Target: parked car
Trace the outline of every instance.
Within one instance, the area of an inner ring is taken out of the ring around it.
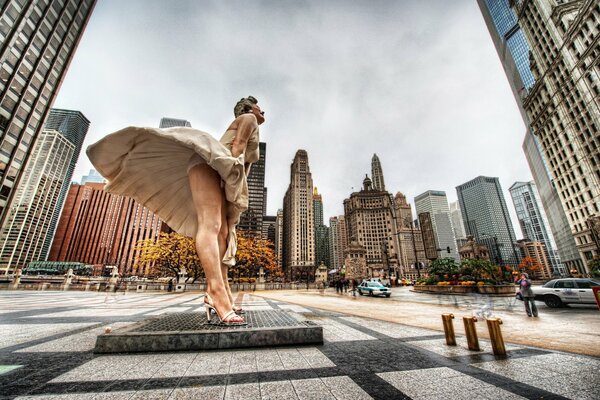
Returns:
[[[362,295],[367,294],[372,296],[375,295],[383,295],[389,298],[391,295],[391,290],[379,282],[377,281],[363,281],[357,288],[359,294]]]
[[[542,301],[549,307],[555,308],[563,306],[565,304],[596,304],[591,286],[600,286],[600,281],[593,278],[563,278],[549,281],[542,286],[533,286],[532,288],[536,300]]]

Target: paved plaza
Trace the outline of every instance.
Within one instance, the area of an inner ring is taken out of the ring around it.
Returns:
[[[489,342],[480,339],[481,351],[469,351],[459,328],[460,309],[455,309],[458,347],[448,347],[440,330],[416,325],[405,314],[403,323],[396,322],[391,307],[399,308],[404,291],[391,299],[357,299],[336,297],[335,293],[261,292],[237,295],[247,310],[282,310],[299,315],[323,327],[324,345],[193,352],[102,355],[93,353],[96,337],[108,326],[117,329],[149,317],[166,313],[203,311],[201,296],[196,293],[172,294],[110,294],[82,292],[44,292],[0,291],[0,399],[354,399],[543,399],[600,399],[600,358],[507,341],[507,357],[494,356]],[[596,324],[600,313],[593,309],[575,310],[579,314]],[[522,325],[523,336],[545,336],[533,325]],[[428,311],[440,305],[424,303],[411,303],[410,309]],[[598,334],[591,336],[591,346],[598,345]],[[362,315],[370,310],[374,320]],[[483,324],[477,327],[483,334]]]

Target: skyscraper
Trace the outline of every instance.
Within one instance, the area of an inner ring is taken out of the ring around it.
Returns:
[[[552,234],[555,240],[561,263],[565,265],[567,269],[583,270],[583,264],[572,233],[558,193],[556,189],[537,137],[529,131],[527,131],[523,146],[531,172],[537,187],[541,202],[545,211]]]
[[[74,150],[67,170],[65,174],[64,181],[57,200],[55,212],[51,216],[48,234],[44,244],[43,261],[48,254],[56,227],[73,174],[85,138],[89,129],[90,121],[79,111],[52,108],[45,123],[45,130],[56,131],[61,133],[61,135],[74,145]]]
[[[553,238],[548,229],[548,224],[545,212],[541,206],[538,193],[534,182],[516,182],[509,189],[519,222],[522,231],[523,237],[529,241],[539,242],[543,244],[547,253],[544,258],[548,260],[554,275],[566,274],[566,270],[561,271],[560,264],[560,260],[556,251],[556,246]]]
[[[406,197],[403,193],[398,192],[394,199],[394,203],[396,219],[397,240],[399,251],[399,267],[400,271],[399,275],[403,278],[412,279],[417,279],[420,274],[418,268],[420,264],[426,265],[427,259],[423,242],[423,236],[421,230],[413,224],[412,206],[407,202]]]
[[[276,218],[275,243],[275,250],[277,261],[277,266],[283,270],[283,237],[284,231],[283,210],[278,208]]]
[[[95,0],[76,0],[56,1],[35,0],[31,1],[0,1],[0,226],[4,226],[8,212],[12,207],[16,191],[21,182],[24,167],[31,156],[33,145],[42,130],[43,123],[58,92],[95,4]]]
[[[475,237],[477,241],[486,245],[489,250],[491,261],[499,265],[506,265],[517,266],[521,260],[516,249],[516,240],[512,224],[498,178],[480,176],[457,187],[458,199],[465,224],[466,233]]]
[[[148,272],[145,267],[137,264],[140,253],[135,247],[139,240],[158,238],[163,223],[157,216],[131,198],[116,195],[103,191],[105,183],[87,183],[84,185],[72,184],[69,190],[52,245],[48,261],[73,261],[93,264],[117,266],[121,274],[143,275]]]
[[[283,254],[283,270],[292,279],[308,271],[312,272],[315,268],[315,241],[313,197],[313,183],[308,161],[308,156],[306,150],[298,150],[291,165],[290,172],[290,184],[285,194],[283,211],[284,217]]]
[[[163,117],[160,121],[159,128],[181,127],[191,127],[191,123],[189,121],[182,119],[171,118],[167,117]]]
[[[383,172],[380,160],[375,153],[372,158],[371,165],[372,179],[373,183],[373,187],[375,190],[384,191],[386,190],[385,187]]]
[[[347,228],[348,241],[355,241],[366,248],[366,261],[370,276],[390,276],[398,265],[398,250],[395,238],[396,232],[393,211],[393,206],[388,192],[373,189],[371,180],[367,175],[363,181],[363,188],[358,192],[351,193],[350,198],[344,200],[344,212]]]
[[[333,269],[340,269],[344,266],[345,252],[348,247],[348,243],[345,218],[343,215],[330,217],[329,237],[330,259],[330,267]]]
[[[276,239],[276,234],[277,216],[269,216],[265,215],[263,218],[262,233],[261,232],[262,239],[270,241],[274,247]]]
[[[30,158],[23,172],[23,177],[15,195],[14,200],[5,220],[5,224],[0,231],[0,273],[7,273],[11,270],[25,267],[32,261],[46,260],[54,228],[52,224],[53,216],[60,213],[60,197],[63,187],[68,185],[67,175],[76,146],[59,132],[46,130],[40,135],[35,144]]]
[[[445,192],[441,191],[434,191],[430,190],[415,197],[415,201],[416,211],[418,215],[426,212],[430,214],[431,222],[435,238],[437,249],[441,249],[438,254],[439,258],[451,257],[458,261],[459,257],[456,245],[456,240],[450,214],[447,198]],[[446,250],[450,247],[450,253]]]
[[[95,170],[91,169],[87,175],[82,176],[82,179],[80,183],[82,185],[89,182],[96,183],[102,183],[106,182],[105,178]]]
[[[466,235],[464,227],[464,224],[458,201],[449,203],[450,210],[450,214],[455,237],[457,241],[461,239],[466,239]]]
[[[557,161],[551,161],[548,146],[541,144],[542,136],[532,124],[532,107],[534,97],[552,99],[552,116],[540,118],[548,123],[558,123],[560,117],[561,132],[565,125],[573,129],[573,124],[561,118],[580,114],[583,109],[580,103],[577,108],[565,113],[556,111],[563,108],[556,105],[563,101],[559,97],[550,95],[539,89],[549,83],[552,88],[574,83],[564,81],[572,70],[579,87],[585,90],[586,84],[580,78],[586,74],[581,72],[587,68],[590,73],[587,79],[591,83],[596,81],[595,88],[598,87],[598,71],[594,71],[590,65],[594,63],[579,63],[579,67],[573,68],[579,56],[585,53],[582,49],[587,46],[589,49],[594,42],[592,39],[586,42],[584,37],[597,35],[597,26],[594,28],[594,14],[599,10],[593,10],[593,2],[589,1],[577,3],[571,1],[561,5],[545,0],[532,5],[532,2],[508,1],[508,0],[477,0],[490,32],[511,86],[514,96],[527,128],[523,148],[548,218],[549,225],[556,241],[557,248],[562,261],[569,269],[585,270],[577,247],[585,247],[582,243],[575,243],[574,234],[582,229],[575,227],[566,214],[569,199],[556,189],[562,177],[569,181],[574,179],[570,171],[557,167]],[[537,69],[536,57],[549,59],[551,65],[544,73]],[[550,71],[557,68],[563,71],[556,71],[560,75],[560,82],[537,82],[541,76],[546,80],[554,74]],[[591,133],[598,133],[598,120],[586,131],[586,141],[593,140]],[[579,40],[579,54],[573,58],[568,53],[575,50],[573,40]],[[594,84],[587,87],[589,99],[597,96],[597,90],[592,93]],[[560,47],[560,58],[566,57],[569,63],[555,61]],[[556,148],[562,147],[565,137],[555,144]],[[575,146],[577,149],[586,149],[585,143]],[[518,42],[507,40],[513,36],[518,37]],[[572,107],[573,101],[566,102],[567,107]],[[555,13],[556,18],[544,14]],[[568,21],[578,21],[574,26]],[[568,158],[565,153],[560,156],[564,159]],[[591,149],[599,147],[592,143]],[[537,8],[544,8],[541,14]],[[587,189],[580,189],[583,194]],[[541,110],[548,107],[537,107]],[[564,192],[565,187],[559,189]]]
[[[600,90],[600,71],[597,67],[600,9],[596,0],[558,2],[549,0],[529,1],[516,0],[511,3],[515,12],[519,17],[518,22],[530,46],[530,67],[536,81],[522,101],[533,131],[540,143],[577,246],[584,260],[589,261],[595,256],[600,256],[600,251],[589,227],[600,215],[600,115],[598,101]],[[588,268],[579,272],[590,272]]]
[[[266,144],[260,141],[259,145],[260,157],[258,161],[251,166],[249,174],[247,178],[249,197],[248,208],[245,212],[241,214],[238,229],[251,236],[257,236],[261,235],[262,228],[266,207],[266,189],[264,185],[265,181]]]
[[[330,264],[329,228],[323,224],[323,206],[322,195],[318,193],[316,186],[313,193],[313,209],[315,232],[315,263],[317,266],[322,263],[329,266]]]
[[[535,79],[531,71],[529,63],[529,53],[530,47],[518,23],[518,18],[510,6],[510,0],[477,0],[483,16],[501,61],[510,85],[519,107],[522,114],[526,119],[526,114],[523,108],[520,100],[535,83]]]

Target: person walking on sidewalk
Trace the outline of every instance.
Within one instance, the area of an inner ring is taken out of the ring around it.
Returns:
[[[520,275],[520,279],[516,280],[516,283],[520,286],[519,290],[523,298],[523,301],[525,305],[525,311],[529,317],[538,317],[538,311],[535,303],[534,294],[531,288],[531,281],[527,273],[523,273]]]

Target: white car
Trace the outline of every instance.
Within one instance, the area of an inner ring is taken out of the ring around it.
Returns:
[[[564,278],[549,281],[542,286],[536,286],[532,287],[535,296],[535,300],[543,301],[549,307],[555,308],[563,306],[565,304],[596,304],[592,289],[593,286],[600,286],[600,281],[594,278]]]

